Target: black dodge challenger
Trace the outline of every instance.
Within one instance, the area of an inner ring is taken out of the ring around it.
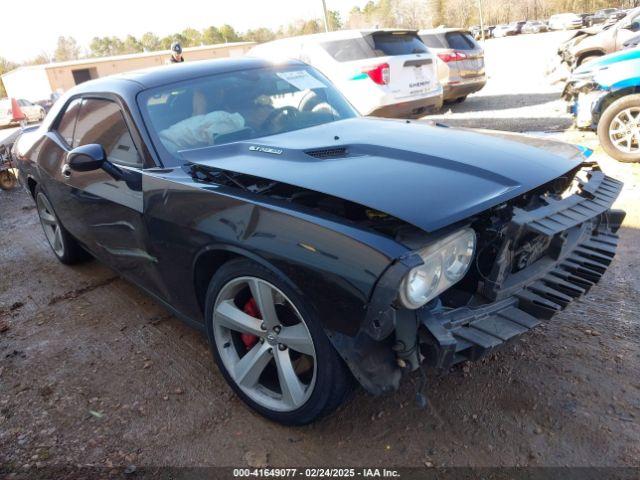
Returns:
[[[32,195],[46,236],[57,259],[68,265],[93,255],[152,295],[174,313],[207,334],[215,361],[229,384],[248,405],[268,418],[287,424],[305,424],[332,411],[346,398],[354,378],[371,394],[396,390],[403,374],[427,366],[443,370],[461,361],[475,360],[561,310],[600,279],[614,255],[623,212],[610,209],[623,184],[605,175],[584,148],[503,133],[463,130],[430,123],[360,117],[325,77],[301,62],[271,64],[258,59],[242,58],[180,64],[91,81],[73,88],[57,103],[41,126],[24,132],[13,147],[22,183]]]

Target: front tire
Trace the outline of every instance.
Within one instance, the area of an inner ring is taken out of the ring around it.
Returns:
[[[41,188],[37,185],[35,193],[36,206],[42,227],[48,242],[55,255],[61,263],[69,265],[81,262],[89,257],[87,253],[80,245],[67,231],[62,225],[57,216],[48,197]]]
[[[602,114],[598,123],[597,132],[600,144],[608,155],[621,162],[640,162],[640,94],[624,96],[610,104]]]
[[[218,270],[211,281],[206,295],[205,318],[207,331],[214,359],[227,382],[248,406],[269,419],[287,425],[300,425],[307,424],[335,410],[344,400],[350,390],[351,378],[349,371],[329,341],[318,320],[302,295],[270,270],[250,260],[240,259],[226,263]]]
[[[580,62],[576,65],[579,66],[584,65],[597,59],[601,57],[601,55],[588,55],[580,59]]]

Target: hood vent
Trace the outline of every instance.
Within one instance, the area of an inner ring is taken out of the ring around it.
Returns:
[[[344,147],[336,147],[334,148],[328,148],[306,151],[306,154],[319,159],[337,158],[346,156],[348,150]]]

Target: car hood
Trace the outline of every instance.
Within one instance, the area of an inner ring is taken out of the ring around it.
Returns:
[[[607,64],[589,71],[582,72],[581,75],[575,75],[571,78],[576,82],[586,78],[595,84],[598,90],[613,91],[625,88],[636,87],[640,84],[640,58],[625,59],[627,60]]]
[[[609,34],[610,27],[604,28],[601,26],[597,26],[588,28],[576,30],[575,33],[562,43],[559,49],[560,50],[573,48],[588,38],[590,38],[605,33]]]
[[[428,122],[365,118],[355,118],[248,141],[182,152],[183,160],[208,167],[255,176],[296,186],[341,198],[391,215],[430,232],[464,219],[544,184],[566,173],[584,160],[584,148],[559,142],[507,133],[448,128]]]
[[[636,60],[640,59],[640,48],[632,48],[634,49],[623,50],[606,55],[600,57],[576,68],[573,73],[575,75],[585,75],[590,73],[594,73],[601,69],[605,68],[617,63],[632,60]]]

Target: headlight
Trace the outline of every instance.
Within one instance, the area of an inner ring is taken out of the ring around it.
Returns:
[[[400,287],[399,297],[401,304],[407,308],[414,309],[419,308],[462,279],[468,271],[474,256],[476,241],[476,234],[471,228],[466,228],[451,235],[418,252],[424,263],[412,269],[403,280]]]

